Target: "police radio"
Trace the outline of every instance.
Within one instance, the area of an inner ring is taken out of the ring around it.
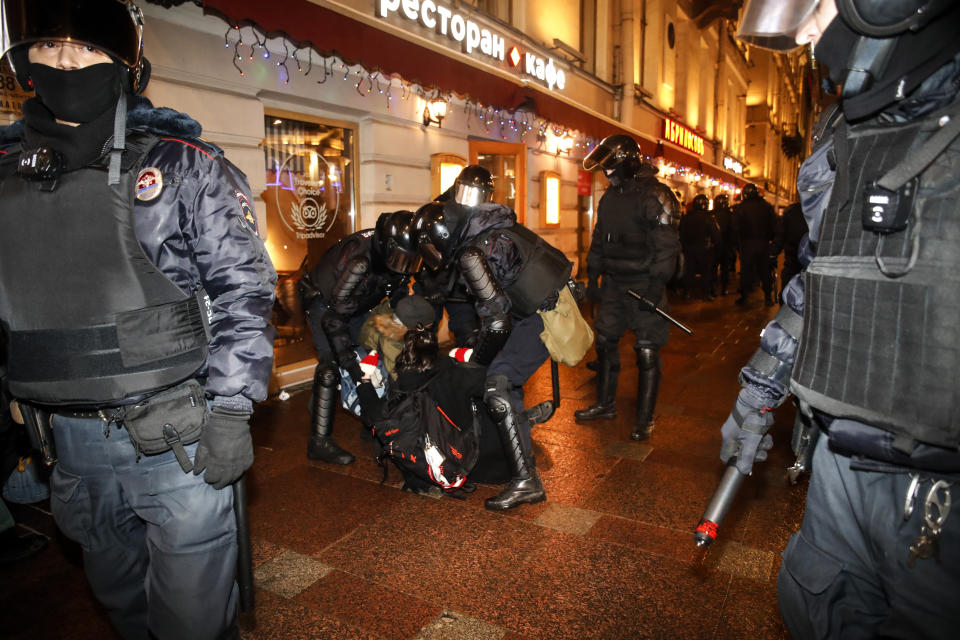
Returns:
[[[893,191],[884,188],[873,182],[865,187],[862,214],[863,229],[882,234],[894,233],[905,229],[912,210],[918,186],[919,178],[915,177],[903,185],[900,189]]]

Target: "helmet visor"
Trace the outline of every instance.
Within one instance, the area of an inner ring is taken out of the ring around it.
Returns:
[[[604,169],[611,168],[615,163],[616,150],[612,147],[602,144],[600,144],[589,152],[583,161],[583,168],[587,171],[594,171],[602,168]]]
[[[51,40],[63,40],[90,45],[117,59],[127,66],[133,68],[139,64],[142,27],[139,10],[127,2],[120,0],[0,0],[1,19],[0,26],[0,41],[3,56],[13,47]]]
[[[418,271],[423,261],[422,257],[418,254],[409,252],[400,248],[390,249],[385,260],[386,265],[391,271],[404,274],[410,274]]]
[[[739,40],[754,46],[777,51],[787,51],[799,47],[795,39],[799,30],[806,22],[817,8],[819,0],[746,0],[736,34]]]
[[[492,194],[492,190],[474,185],[464,184],[458,184],[455,191],[454,200],[461,205],[474,207],[491,200]]]

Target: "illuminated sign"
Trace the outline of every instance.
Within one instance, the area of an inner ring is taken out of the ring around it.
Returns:
[[[669,141],[691,151],[702,155],[704,152],[704,139],[690,130],[669,119],[665,119],[664,124],[664,138]]]
[[[506,53],[506,45],[503,37],[478,24],[469,18],[446,6],[433,0],[378,0],[376,16],[386,19],[393,14],[415,22],[436,33],[460,44],[462,51],[468,54],[480,53],[501,62],[507,61],[521,72],[543,82],[551,90],[565,88],[565,72],[557,68],[552,59],[544,59],[534,54],[521,52],[517,46],[510,48],[509,59]]]
[[[724,156],[723,164],[725,169],[738,174],[742,174],[743,169],[742,164],[738,161],[734,159],[727,156]]]

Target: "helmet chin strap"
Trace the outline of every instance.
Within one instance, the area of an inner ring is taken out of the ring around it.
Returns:
[[[127,106],[126,93],[121,90],[115,113],[113,139],[108,171],[108,185],[115,185],[120,183],[120,176],[122,153],[125,148],[125,138]]]
[[[847,63],[847,73],[844,81],[841,96],[847,98],[855,96],[869,89],[877,78],[881,76],[888,62],[896,43],[896,38],[873,38],[860,36]]]

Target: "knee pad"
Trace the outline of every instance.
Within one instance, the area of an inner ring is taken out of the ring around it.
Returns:
[[[488,377],[485,385],[484,402],[495,421],[500,422],[512,409],[509,397],[511,385],[507,377],[501,374],[495,374]]]
[[[618,365],[620,361],[618,347],[618,341],[613,341],[599,333],[597,333],[595,348],[599,357],[608,359],[611,362]]]
[[[320,387],[327,389],[335,388],[339,382],[339,374],[337,370],[326,362],[322,362],[317,365],[315,371],[314,382]]]
[[[634,347],[636,353],[638,369],[645,370],[656,369],[660,369],[660,358],[658,348],[648,344],[639,344]]]

